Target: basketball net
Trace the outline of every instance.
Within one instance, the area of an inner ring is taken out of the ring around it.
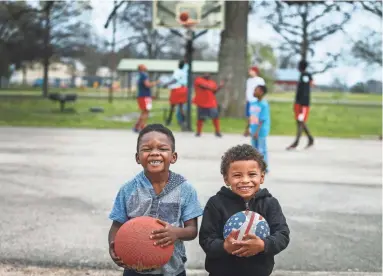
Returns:
[[[188,40],[192,39],[193,37],[193,29],[199,22],[199,20],[195,20],[195,19],[188,18],[188,19],[184,21],[178,20],[179,24],[184,28],[185,28],[186,32],[185,38]]]

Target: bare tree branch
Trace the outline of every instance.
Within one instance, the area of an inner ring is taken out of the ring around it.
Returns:
[[[346,9],[346,6],[341,3],[336,3],[330,4],[323,1],[277,1],[266,5],[274,9],[265,17],[266,21],[271,24],[272,28],[280,35],[287,44],[284,48],[290,47],[288,53],[294,55],[299,55],[302,59],[306,59],[309,54],[313,58],[315,54],[314,48],[315,44],[323,40],[341,30],[346,23],[351,19],[351,14],[356,7]],[[328,60],[329,64],[321,66],[322,68],[317,72],[323,72],[333,66],[337,58]],[[334,23],[333,18],[342,18],[339,22]],[[320,28],[315,27],[320,25]]]
[[[361,1],[360,3],[365,10],[370,12],[382,18],[382,1],[369,2]]]

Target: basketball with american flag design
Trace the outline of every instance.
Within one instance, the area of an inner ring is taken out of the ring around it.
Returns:
[[[231,232],[235,230],[240,230],[236,237],[236,240],[242,240],[246,234],[254,234],[260,238],[265,238],[270,235],[270,229],[268,224],[264,217],[259,214],[259,213],[251,211],[243,211],[235,214],[230,217],[227,221],[224,227],[223,234],[225,240]]]

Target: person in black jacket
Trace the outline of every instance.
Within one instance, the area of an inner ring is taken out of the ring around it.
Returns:
[[[229,187],[222,187],[218,193],[209,199],[204,210],[199,236],[199,243],[206,254],[205,267],[210,276],[267,276],[271,274],[274,266],[274,256],[286,248],[289,243],[289,229],[284,215],[277,199],[270,194],[267,189],[260,189],[260,185],[263,184],[267,165],[258,151],[250,145],[245,144],[236,146],[228,150],[222,157],[221,170],[225,184]],[[245,235],[243,241],[235,241],[235,230],[224,240],[223,233],[224,225],[229,218],[236,213],[245,210],[255,211],[264,217],[270,226],[270,237],[260,238],[251,234]]]

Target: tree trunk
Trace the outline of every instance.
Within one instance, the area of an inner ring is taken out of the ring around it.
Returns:
[[[307,62],[307,54],[309,46],[308,35],[308,5],[306,2],[305,4],[300,7],[301,8],[305,10],[301,13],[302,23],[302,30],[303,36],[302,34],[301,51],[301,60],[306,60]]]
[[[51,5],[48,1],[46,4],[45,11],[45,23],[44,44],[44,49],[43,68],[44,72],[43,79],[43,97],[47,97],[48,93],[48,84],[49,78],[48,74],[49,70],[49,60],[51,55],[50,38],[50,27],[51,29],[50,22],[50,17]]]
[[[221,38],[219,54],[219,79],[222,80],[226,79],[225,86],[217,94],[219,102],[221,106],[221,115],[231,117],[243,117],[245,113],[244,111],[246,101],[245,84],[247,76],[248,67],[247,56],[247,31],[249,4],[249,1],[225,1],[225,29],[221,34]]]

